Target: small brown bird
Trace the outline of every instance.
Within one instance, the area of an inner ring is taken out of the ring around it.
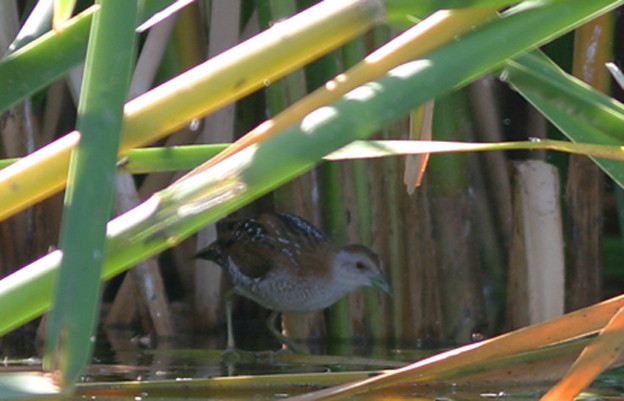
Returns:
[[[275,329],[273,324],[278,312],[303,313],[324,309],[361,286],[374,286],[391,295],[391,290],[380,270],[382,264],[378,255],[363,245],[336,246],[320,231],[302,218],[288,214],[262,214],[258,219],[223,219],[217,223],[217,240],[196,255],[201,258],[214,261],[228,272],[235,292],[252,300],[273,312],[267,321],[272,333],[289,346],[296,349],[291,342]],[[228,309],[228,347],[233,347],[230,313]]]

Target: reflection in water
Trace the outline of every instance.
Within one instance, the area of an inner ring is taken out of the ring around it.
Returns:
[[[75,399],[120,399],[168,398],[237,399],[272,399],[304,393],[325,386],[365,378],[377,371],[399,367],[406,363],[427,357],[436,351],[406,348],[398,350],[379,344],[353,343],[310,343],[310,349],[320,352],[313,355],[295,354],[282,350],[273,351],[241,352],[236,355],[224,355],[222,351],[225,342],[223,337],[186,335],[167,341],[138,336],[133,331],[105,329],[98,337],[93,360],[77,389]],[[520,378],[521,374],[513,373],[510,381],[502,386],[492,374],[491,379],[468,385],[453,385],[450,381],[423,385],[408,384],[359,397],[359,399],[377,399],[389,397],[430,400],[443,398],[449,400],[506,399],[511,396],[515,400],[537,400],[550,383],[528,383]],[[624,369],[615,369],[605,373],[592,389],[598,397],[621,397],[624,383]],[[32,359],[38,366],[21,363],[21,369],[40,369],[40,360]],[[276,349],[271,337],[271,342],[264,344],[256,343],[257,349]],[[10,367],[5,363],[6,371]]]

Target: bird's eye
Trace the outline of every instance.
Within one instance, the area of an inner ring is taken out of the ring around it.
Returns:
[[[356,268],[359,270],[365,270],[366,268],[365,264],[361,262],[356,262]]]

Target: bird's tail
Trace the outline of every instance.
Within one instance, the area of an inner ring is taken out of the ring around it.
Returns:
[[[227,268],[227,259],[220,247],[217,243],[213,243],[205,248],[199,251],[195,254],[195,258],[198,258],[212,261],[224,268]]]

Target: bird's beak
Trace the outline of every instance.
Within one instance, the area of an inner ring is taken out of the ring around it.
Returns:
[[[379,274],[370,278],[371,285],[380,290],[384,292],[390,296],[393,296],[392,291],[390,286],[386,280],[383,275]]]

